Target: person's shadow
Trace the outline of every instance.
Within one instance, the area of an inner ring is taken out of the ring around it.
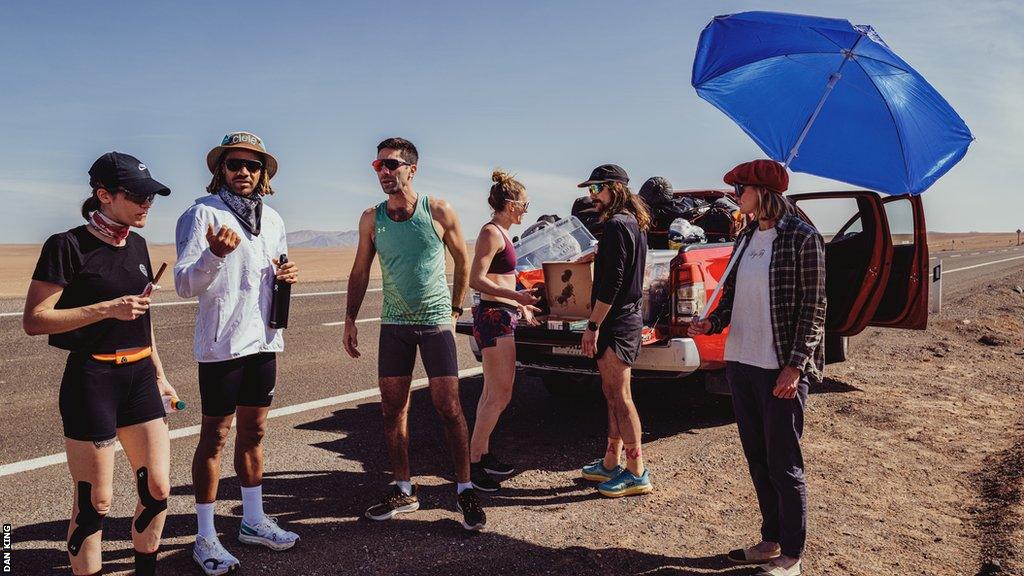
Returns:
[[[300,533],[303,540],[291,551],[276,553],[239,544],[234,537],[238,519],[217,518],[222,541],[240,560],[246,574],[555,574],[748,574],[751,569],[732,566],[724,556],[672,557],[624,548],[550,547],[533,533],[529,541],[495,532],[468,533],[456,518],[453,488],[448,482],[420,484],[421,510],[444,509],[453,511],[440,520],[415,520],[415,514],[384,523],[365,520],[362,513],[381,497],[391,478],[379,401],[340,408],[328,417],[300,424],[296,428],[337,433],[336,439],[314,445],[362,466],[362,470],[290,470],[265,473],[263,487],[266,512]],[[519,468],[568,475],[603,451],[606,426],[605,402],[599,394],[568,399],[551,397],[535,379],[520,375],[514,395],[492,438],[492,448]],[[635,389],[634,398],[644,426],[644,443],[733,422],[729,411],[690,385],[651,382]],[[409,418],[411,463],[414,477],[437,476],[453,482],[453,467],[427,388],[413,391]],[[15,542],[48,542],[53,546],[16,550],[19,574],[49,574],[55,569],[69,573],[65,544],[67,519],[18,527],[12,535]],[[561,486],[538,488],[503,488],[500,496],[489,496],[486,507],[523,506],[548,508],[598,498],[592,486],[568,478]],[[200,573],[190,557],[196,519],[193,514],[169,514],[162,549],[159,572],[173,574]],[[108,518],[104,527],[106,572],[131,571],[130,518]],[[461,380],[461,398],[471,431],[483,379],[479,376]],[[238,494],[238,478],[231,476],[221,480],[220,494]],[[191,485],[174,486],[171,498],[192,498]],[[826,391],[846,391],[839,382]],[[240,517],[240,502],[231,511]],[[664,538],[657,534],[642,534],[647,538]]]

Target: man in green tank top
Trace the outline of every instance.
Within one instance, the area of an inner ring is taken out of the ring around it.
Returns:
[[[368,519],[383,520],[419,509],[419,503],[410,474],[407,419],[412,374],[418,347],[428,377],[432,401],[443,422],[445,437],[456,467],[458,509],[463,515],[463,526],[469,530],[481,530],[487,519],[470,479],[468,432],[459,397],[459,379],[453,324],[463,311],[461,306],[468,288],[468,253],[457,215],[449,202],[416,194],[411,183],[417,170],[418,153],[413,143],[401,138],[390,138],[377,145],[378,155],[372,164],[387,200],[362,212],[359,224],[359,245],[349,280],[344,335],[345,350],[352,358],[359,358],[356,319],[365,295],[374,256],[379,256],[383,279],[383,300],[378,358],[378,373],[386,440],[395,484],[379,503],[365,511]],[[454,258],[454,285],[449,294],[445,269],[445,247]]]

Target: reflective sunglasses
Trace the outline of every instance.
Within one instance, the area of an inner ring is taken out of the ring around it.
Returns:
[[[528,211],[530,203],[529,201],[523,202],[524,201],[513,200],[509,200],[508,202],[513,204],[522,205],[522,208],[524,213]]]
[[[607,185],[604,183],[598,183],[596,184],[592,184],[587,187],[588,191],[591,196],[596,196],[600,194],[603,187]]]
[[[123,194],[126,199],[138,205],[152,204],[157,193],[137,194],[125,191]]]
[[[251,173],[259,172],[263,167],[263,163],[258,161],[238,158],[230,158],[225,161],[225,165],[229,171],[236,172],[240,172],[243,166]]]
[[[411,163],[402,160],[391,158],[386,159],[376,159],[371,164],[373,168],[376,172],[380,172],[382,168],[386,168],[390,171],[394,171],[403,166],[411,166]]]
[[[733,185],[734,191],[737,198],[741,196],[746,185],[747,184],[736,183],[734,184]]]

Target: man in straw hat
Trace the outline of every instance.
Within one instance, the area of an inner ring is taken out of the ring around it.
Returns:
[[[268,326],[275,277],[293,284],[298,277],[295,262],[279,263],[278,256],[287,253],[285,226],[279,214],[264,202],[264,197],[273,193],[270,183],[279,166],[259,137],[246,131],[227,134],[207,155],[207,165],[213,176],[205,197],[198,199],[179,219],[176,226],[177,262],[174,269],[176,291],[184,298],[198,297],[194,350],[198,368],[203,418],[199,440],[192,466],[198,528],[192,559],[210,576],[238,570],[239,561],[222,547],[214,527],[214,509],[220,471],[220,456],[237,413],[234,465],[241,485],[243,516],[238,537],[242,543],[263,545],[275,551],[291,548],[300,537],[281,528],[263,512],[261,485],[263,469],[262,440],[276,384],[276,353],[283,351],[282,331]]]

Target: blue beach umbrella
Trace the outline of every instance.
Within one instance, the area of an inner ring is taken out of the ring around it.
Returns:
[[[973,137],[963,120],[931,85],[907,63],[891,51],[871,26],[849,24],[848,20],[768,12],[749,12],[715,17],[701,33],[692,71],[692,83],[699,95],[729,116],[774,160],[785,163],[792,170],[830,178],[890,194],[921,194],[964,156]]]

